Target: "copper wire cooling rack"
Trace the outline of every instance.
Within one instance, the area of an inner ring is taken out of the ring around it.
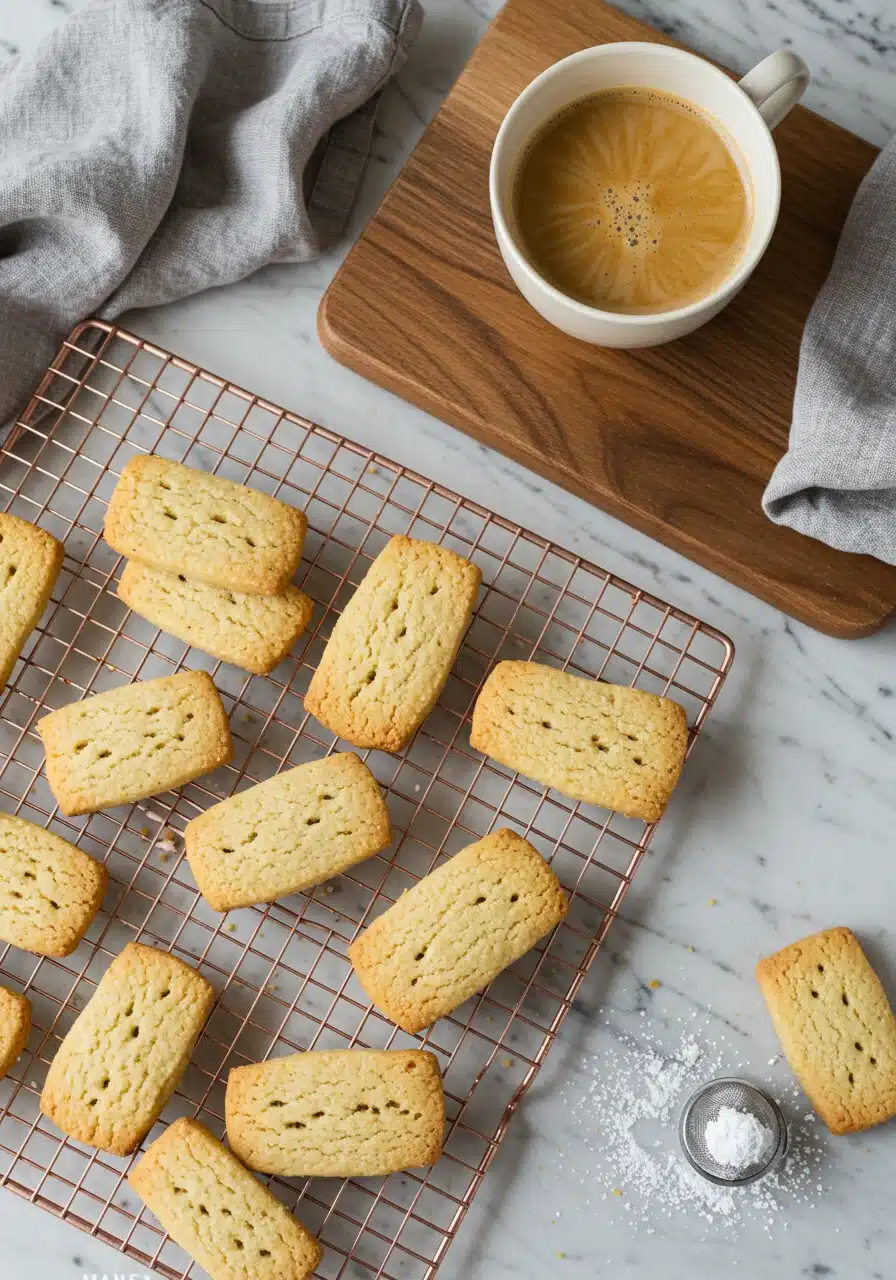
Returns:
[[[65,565],[46,614],[0,700],[0,807],[55,830],[107,864],[111,879],[103,908],[77,951],[65,960],[41,959],[9,947],[0,950],[0,974],[33,1002],[35,1028],[27,1051],[0,1087],[0,1183],[172,1279],[202,1274],[142,1207],[124,1181],[130,1162],[66,1141],[37,1108],[50,1059],[111,960],[130,939],[165,948],[202,969],[220,996],[164,1121],[195,1114],[221,1134],[225,1079],[230,1066],[302,1049],[348,1046],[400,1047],[423,1043],[437,1055],[444,1075],[449,1123],[444,1156],[433,1169],[365,1180],[271,1180],[272,1189],[321,1239],[325,1252],[318,1276],[427,1280],[435,1274],[504,1135],[510,1116],[541,1065],[650,843],[654,828],[544,791],[469,747],[470,710],[489,668],[500,658],[532,658],[583,674],[670,694],[687,706],[692,746],[732,664],[732,644],[700,621],[398,464],[310,423],[121,330],[90,320],[65,342],[0,454],[0,507],[39,524],[66,542]],[[305,714],[301,700],[335,618],[390,535],[400,532],[439,542],[474,560],[484,572],[480,605],[440,703],[403,754],[363,753],[385,791],[396,836],[390,849],[312,893],[218,917],[198,897],[179,836],[193,815],[240,788],[338,748],[333,736]],[[114,593],[122,562],[100,538],[106,505],[122,466],[138,452],[156,452],[252,485],[306,510],[310,522],[299,583],[317,602],[312,625],[291,656],[268,678],[250,676],[185,646],[125,609]],[[477,997],[415,1041],[372,1010],[345,957],[355,933],[416,880],[468,843],[502,824],[517,829],[549,859],[571,897],[570,914],[554,934]],[[45,711],[124,682],[162,675],[184,667],[209,669],[230,712],[236,748],[233,764],[177,792],[73,821],[59,815],[44,778],[36,722]]]

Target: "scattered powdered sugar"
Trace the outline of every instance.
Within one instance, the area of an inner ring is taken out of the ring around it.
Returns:
[[[702,1233],[719,1230],[732,1237],[750,1222],[770,1235],[773,1227],[787,1228],[786,1209],[797,1202],[814,1208],[816,1194],[825,1190],[819,1178],[823,1147],[813,1128],[814,1116],[800,1116],[795,1109],[803,1097],[794,1081],[763,1082],[788,1115],[789,1145],[785,1160],[768,1176],[744,1187],[728,1188],[706,1180],[686,1161],[679,1144],[677,1125],[682,1105],[698,1086],[719,1075],[756,1073],[724,1036],[711,1039],[708,1018],[695,1013],[675,1043],[651,1034],[645,1026],[637,1040],[618,1033],[603,1052],[584,1061],[587,1086],[582,1096],[580,1080],[566,1099],[589,1153],[588,1170],[563,1170],[580,1174],[582,1185],[593,1188],[611,1211],[602,1220],[608,1225],[627,1224],[650,1235],[667,1219],[694,1218]],[[744,1130],[732,1145],[736,1155],[742,1156],[758,1136],[744,1137]],[[772,1137],[757,1120],[764,1144]]]
[[[704,1134],[706,1148],[717,1164],[739,1173],[765,1162],[773,1137],[771,1132],[754,1114],[726,1105],[720,1108],[717,1115],[707,1122]]]

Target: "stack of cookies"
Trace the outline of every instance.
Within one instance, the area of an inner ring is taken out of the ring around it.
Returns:
[[[313,609],[311,600],[290,583],[301,559],[307,524],[304,513],[272,497],[229,480],[154,456],[137,456],[126,465],[109,504],[104,533],[110,547],[129,558],[117,591],[123,602],[153,624],[213,656],[261,675],[275,669],[307,626]]]

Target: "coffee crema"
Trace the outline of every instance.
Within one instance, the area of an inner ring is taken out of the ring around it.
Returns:
[[[666,91],[629,87],[602,91],[578,100],[552,118],[531,141],[515,174],[511,206],[519,245],[535,269],[560,292],[591,306],[620,313],[651,314],[686,306],[710,294],[731,274],[748,240],[751,218],[749,191],[734,151],[708,117],[691,102]]]

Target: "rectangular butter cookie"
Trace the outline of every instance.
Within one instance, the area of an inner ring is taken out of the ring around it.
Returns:
[[[470,741],[473,747],[503,764],[567,796],[654,823],[662,814],[682,771],[688,739],[685,709],[672,700],[642,690],[579,677],[536,662],[502,661],[492,670],[475,704]]]
[[[304,513],[272,497],[230,480],[155,456],[137,456],[126,465],[110,501],[105,522],[105,540],[117,552],[156,569],[177,573],[228,589],[266,595],[281,594],[298,567],[308,523]]]
[[[126,565],[117,589],[118,597],[131,609],[173,636],[222,660],[256,674],[267,674],[279,664],[305,630],[313,613],[313,601],[293,585],[287,585],[279,596],[260,595],[217,587],[130,561]]]
[[[386,1175],[400,1170],[432,1165],[441,1154],[445,1115],[442,1080],[434,1054],[416,1050],[393,1051],[346,1049],[305,1052],[233,1069],[228,1076],[225,1104],[228,1142],[232,1150],[248,1167],[264,1173],[301,1177],[361,1177]]]
[[[186,855],[200,890],[212,909],[219,911],[266,902],[321,883],[385,848],[393,838],[388,813],[377,780],[357,755],[341,753],[288,770],[219,803],[188,823],[185,832]]]
[[[760,961],[755,973],[786,1056],[816,1111],[834,1135],[864,1130],[896,1115],[896,1021],[883,987],[850,929],[838,927],[809,936]]]
[[[47,532],[25,520],[5,513],[0,513],[0,692],[6,684],[25,641],[40,621],[63,563],[65,547]]]
[[[455,1009],[467,999],[485,988],[500,972],[520,958],[563,919],[568,906],[562,886],[534,846],[509,829],[501,829],[467,847],[416,884],[353,942],[347,951],[359,981],[375,1005],[402,1029],[413,1035]]]
[[[30,1000],[25,996],[0,985],[0,1080],[7,1075],[28,1043],[32,1024]]]
[[[129,1185],[144,1201],[173,1240],[195,1259],[213,1280],[305,1280],[317,1269],[323,1253],[316,1239],[276,1197],[241,1164],[200,1122],[189,1118],[179,1118],[151,1145],[128,1176]]]
[[[430,542],[394,536],[375,560],[336,623],[305,697],[305,708],[334,733],[359,747],[399,750],[408,742],[441,695],[470,620],[481,580],[479,568],[453,552]]]
[[[77,815],[137,800],[180,786],[230,761],[233,752],[232,741],[226,712],[211,677],[204,671],[185,671],[172,675],[119,687],[55,710],[36,724],[45,747],[47,780],[63,814]]]
[[[24,950],[47,956],[65,957],[76,949],[102,902],[107,881],[106,867],[58,835],[26,820],[0,813],[0,939]]]
[[[76,1019],[52,1061],[41,1096],[41,1111],[74,1140],[124,1156],[134,1150],[158,1118],[183,1074],[215,998],[213,988],[195,969],[168,953],[137,943],[129,943],[107,969],[90,1001]]]

